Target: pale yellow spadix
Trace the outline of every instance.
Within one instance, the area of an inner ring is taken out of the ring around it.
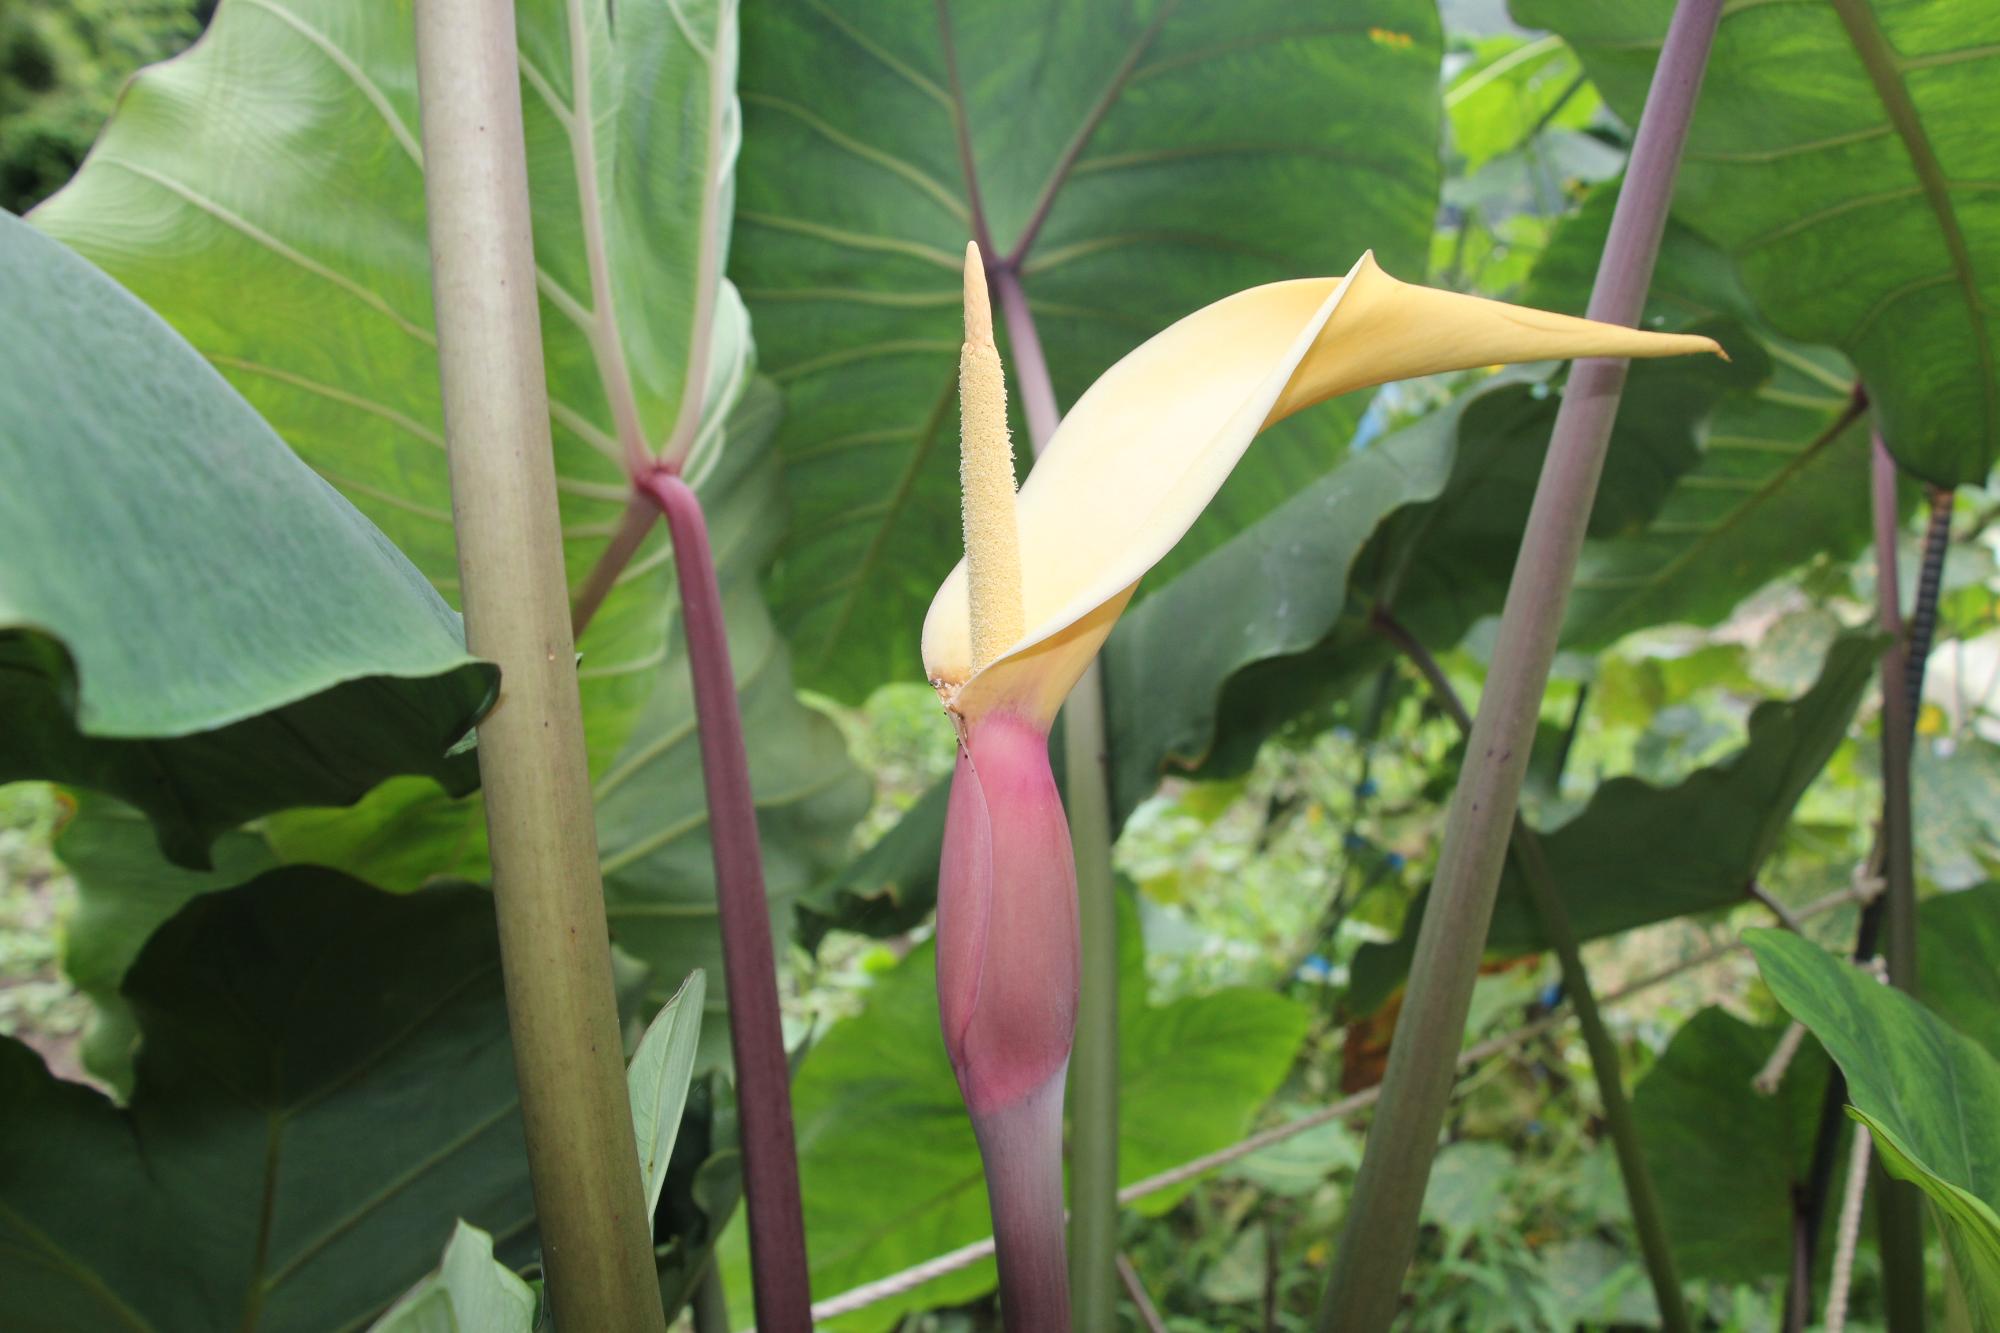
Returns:
[[[1306,407],[1343,393],[1397,379],[1488,365],[1588,356],[1648,357],[1722,351],[1707,337],[1650,333],[1406,284],[1387,276],[1366,254],[1344,278],[1295,280],[1242,291],[1188,316],[1138,347],[1101,376],[1070,410],[1019,491],[1016,504],[1022,581],[1023,633],[989,659],[973,655],[966,567],[962,563],[940,587],[926,619],[922,643],[926,669],[954,713],[969,724],[998,707],[1047,723],[1099,648],[1141,577],[1185,535],[1260,429]]]
[[[976,243],[968,243],[964,271],[964,335],[960,363],[961,443],[961,487],[969,625],[969,668],[976,673],[1021,639],[1025,630],[1013,455],[1007,421],[1004,373],[995,343],[983,262]]]

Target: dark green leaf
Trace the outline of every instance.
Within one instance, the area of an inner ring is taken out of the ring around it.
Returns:
[[[1994,138],[1976,129],[2000,119],[2000,92],[1989,63],[2000,36],[2000,9],[1980,4],[1898,4],[1842,0],[1826,5],[1739,5],[1723,15],[1679,177],[1675,214],[1731,254],[1768,321],[1791,338],[1840,347],[1862,372],[1891,448],[1905,465],[1936,484],[1982,483],[2000,451],[2000,364],[1996,364],[1995,272],[2000,270],[2000,215],[1990,192],[2000,169]],[[1670,0],[1605,5],[1593,0],[1514,0],[1519,21],[1563,33],[1612,107],[1630,123],[1636,119],[1673,5]]]
[[[1367,0],[1319,14],[1280,0],[1128,6],[1070,0],[1026,14],[1010,0],[957,0],[944,10],[922,0],[810,0],[745,7],[743,79],[746,131],[733,269],[757,318],[766,362],[791,404],[781,441],[798,515],[773,581],[778,608],[812,685],[857,700],[883,680],[916,678],[918,629],[933,592],[960,552],[954,410],[963,247],[990,230],[994,260],[1019,248],[1042,202],[1049,210],[1025,257],[1024,280],[1060,404],[1072,402],[1117,358],[1169,323],[1243,286],[1311,274],[1342,273],[1370,246],[1390,272],[1421,279],[1437,192],[1439,26],[1426,0]],[[1139,594],[1145,598],[1195,558],[1295,494],[1337,461],[1366,398],[1358,395],[1270,433],[1243,462],[1201,522]],[[962,126],[978,181],[973,195],[958,150]]]
[[[1919,1186],[1937,1207],[1957,1277],[1973,1309],[1974,1327],[2000,1316],[2000,1221],[1993,1208],[2000,1195],[2000,1061],[1908,996],[1793,934],[1761,929],[1747,936],[1767,983],[1784,1006],[1818,1037],[1845,1074],[1853,1112],[1873,1133],[1886,1170]]]
[[[1807,1177],[1830,1063],[1815,1042],[1804,1042],[1774,1094],[1766,1096],[1751,1085],[1781,1039],[1782,1028],[1754,1028],[1718,1007],[1704,1009],[1681,1028],[1633,1093],[1633,1112],[1677,1262],[1684,1277],[1743,1284],[1790,1270],[1793,1186]],[[1844,1175],[1847,1152],[1838,1152],[1836,1176]],[[1834,1228],[1826,1227],[1821,1238],[1830,1251]],[[1829,1197],[1841,1197],[1838,1177]]]
[[[211,841],[226,828],[285,805],[348,803],[390,773],[427,773],[462,792],[476,780],[470,758],[445,756],[489,703],[498,673],[466,656],[457,618],[379,531],[302,465],[249,405],[182,338],[104,274],[11,216],[0,215],[0,340],[9,350],[0,368],[0,530],[7,532],[0,587],[0,781],[43,777],[108,791],[146,811],[175,862],[203,868]]]
[[[1670,788],[1658,788],[1634,777],[1615,778],[1599,787],[1582,814],[1542,838],[1548,866],[1579,940],[1593,939],[1649,923],[1738,904],[1786,828],[1793,807],[1845,735],[1856,706],[1875,673],[1880,647],[1872,635],[1849,635],[1835,643],[1812,690],[1794,701],[1766,701],[1751,712],[1744,748]],[[1410,910],[1400,937],[1389,944],[1363,946],[1352,965],[1350,1002],[1357,1012],[1373,1011],[1407,975],[1425,898]],[[1510,859],[1487,937],[1487,951],[1504,957],[1548,948],[1538,918]]]
[[[1919,909],[1919,981],[1924,1002],[1961,1032],[1977,1041],[1991,1054],[2000,1059],[2000,951],[2000,885],[1990,884],[1966,891],[1943,894],[1922,902]]]
[[[154,935],[127,978],[126,992],[144,1037],[132,1101],[123,1109],[87,1088],[55,1081],[26,1047],[0,1040],[0,1321],[22,1333],[86,1333],[99,1329],[322,1331],[363,1327],[419,1278],[460,1216],[507,1242],[523,1238],[533,1222],[490,899],[465,887],[392,897],[326,870],[292,867],[193,902]]]

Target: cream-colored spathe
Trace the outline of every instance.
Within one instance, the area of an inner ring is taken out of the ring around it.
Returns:
[[[1342,279],[1306,279],[1252,288],[1197,311],[1145,342],[1106,372],[1069,411],[1017,495],[1024,632],[988,666],[974,671],[966,568],[962,561],[940,588],[927,615],[922,642],[926,671],[954,713],[969,723],[1000,705],[1049,720],[1098,649],[1141,578],[1190,528],[1260,430],[1294,412],[1346,392],[1398,379],[1479,366],[1586,356],[1646,357],[1722,351],[1707,337],[1651,333],[1405,284],[1382,272],[1369,253]]]

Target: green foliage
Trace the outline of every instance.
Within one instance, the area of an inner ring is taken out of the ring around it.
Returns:
[[[1987,276],[2000,261],[2000,218],[1983,195],[2000,168],[1992,138],[1972,130],[2000,116],[2000,95],[1981,58],[2000,37],[2000,13],[1985,5],[1906,5],[1866,0],[1842,0],[1824,6],[1742,6],[1723,17],[1702,88],[1675,199],[1675,214],[1732,255],[1765,317],[1789,337],[1841,347],[1862,373],[1891,449],[1905,466],[1938,485],[1980,484],[2000,453],[2000,376],[1993,350],[1997,328]],[[1562,32],[1614,110],[1635,122],[1672,6],[1664,0],[1606,6],[1591,0],[1517,0],[1516,18]]]
[[[20,480],[0,494],[0,523],[9,533],[0,580],[0,707],[11,721],[0,739],[0,781],[42,777],[94,786],[137,804],[155,820],[163,849],[181,866],[206,866],[209,845],[224,829],[287,804],[349,802],[392,772],[427,773],[462,791],[473,781],[470,758],[445,755],[490,703],[498,673],[466,656],[457,618],[367,520],[318,481],[199,355],[123,289],[16,218],[0,218],[0,278],[10,293],[0,320],[0,391],[13,406],[0,429],[0,469]]]
[[[329,871],[290,867],[194,902],[152,936],[124,985],[144,1041],[129,1107],[51,1077],[26,1047],[0,1040],[0,1276],[9,1326],[29,1333],[129,1328],[320,1330],[369,1320],[422,1274],[423,1251],[463,1216],[510,1242],[533,1224],[491,910],[483,894],[459,887],[391,897]]]
[[[213,6],[205,0],[40,0],[33,4],[10,5],[0,13],[0,208],[20,215],[63,183],[77,166],[112,107],[121,83],[138,67],[170,56],[188,43],[199,30],[198,12]]]
[[[1465,171],[1476,171],[1496,157],[1527,148],[1538,134],[1549,129],[1579,130],[1590,123],[1601,103],[1575,56],[1555,37],[1496,36],[1474,43],[1471,62],[1449,81],[1444,96],[1454,147],[1463,158]]]
[[[1872,635],[1846,637],[1831,650],[1815,687],[1796,701],[1766,701],[1751,716],[1747,741],[1739,751],[1664,791],[1636,778],[1618,778],[1600,785],[1583,814],[1542,837],[1545,857],[1580,942],[1653,922],[1736,904],[1775,848],[1800,797],[1844,737],[1856,706],[1874,675],[1879,648]],[[1422,914],[1419,900],[1394,944],[1367,947],[1356,957],[1349,1003],[1365,1014],[1380,1005],[1406,974]],[[1547,948],[1541,926],[1510,859],[1487,937],[1488,952],[1502,956]]]
[[[1869,1128],[1887,1171],[1920,1187],[1936,1208],[1957,1277],[1979,1328],[2000,1317],[2000,1161],[2000,1061],[1975,1041],[1943,1022],[1921,1004],[1795,936],[1765,929],[1749,937],[1764,977],[1781,1003],[1819,1038],[1845,1074],[1854,1117]]]
[[[868,989],[860,1014],[829,1029],[800,1069],[793,1086],[815,1292],[827,1297],[992,1232],[977,1146],[939,1036],[933,948],[927,942],[885,969]],[[1229,1143],[1288,1070],[1306,1024],[1301,1007],[1266,991],[1236,988],[1158,1005],[1148,1003],[1137,917],[1127,900],[1122,908],[1120,988],[1121,1179],[1128,1182]],[[884,1329],[906,1311],[968,1300],[993,1288],[994,1268],[985,1261],[833,1324],[844,1329]],[[747,1296],[747,1269],[739,1240],[728,1255],[732,1306]],[[1168,1191],[1139,1205],[1150,1214],[1169,1206],[1182,1191]]]
[[[696,1058],[706,990],[706,974],[698,970],[691,974],[648,1026],[628,1064],[627,1077],[636,1138],[640,1154],[642,1179],[649,1215],[657,1206],[680,1128]]]
[[[458,580],[435,358],[411,26],[406,8],[314,0],[279,10],[255,2],[226,5],[197,49],[136,79],[78,179],[36,214],[37,223],[99,259],[221,368],[303,458],[377,523],[435,586],[455,595]],[[617,434],[618,368],[629,372],[639,435],[654,448],[676,433],[690,373],[703,375],[703,413],[687,420],[688,476],[703,500],[718,558],[776,916],[832,854],[865,800],[865,780],[846,762],[835,727],[793,697],[785,649],[759,599],[757,576],[779,536],[778,462],[764,448],[778,410],[768,386],[753,385],[747,321],[702,223],[731,197],[733,32],[722,4],[634,7],[613,25],[608,4],[580,4],[576,50],[564,2],[539,0],[518,11],[535,240],[567,570],[580,583],[607,545],[628,497]],[[718,968],[711,858],[668,539],[658,524],[579,642],[580,673],[610,915],[621,946],[653,967],[652,1005],[695,967]],[[316,860],[402,886],[445,875],[484,877],[482,808],[412,782],[379,792],[350,814],[313,813],[280,821],[273,839],[286,857]],[[593,296],[585,252],[602,245],[612,291]],[[712,320],[696,323],[703,284],[716,284]],[[579,162],[594,168],[594,194],[581,196]],[[720,1056],[722,1024],[712,1023],[710,1054]]]
[[[929,3],[746,5],[744,20],[745,145],[733,269],[758,320],[765,359],[791,407],[781,439],[797,516],[774,577],[773,596],[811,684],[848,699],[918,670],[917,632],[933,591],[960,553],[953,433],[962,255],[969,234],[1000,259],[1028,241],[1023,280],[1061,404],[1071,403],[1109,365],[1154,331],[1231,291],[1280,278],[1345,272],[1366,248],[1398,276],[1420,277],[1435,199],[1439,35],[1434,7],[1423,0],[1367,0],[1302,27],[1296,6],[1276,0],[1226,5],[1109,6],[1085,0],[1044,8],[1032,23],[1008,0],[953,3],[944,26]],[[1262,436],[1194,530],[1142,586],[1141,599],[1168,585],[1175,573],[1330,469],[1366,400],[1358,395]],[[978,186],[969,188],[958,145],[963,130]],[[1044,201],[1047,226],[1026,234]]]

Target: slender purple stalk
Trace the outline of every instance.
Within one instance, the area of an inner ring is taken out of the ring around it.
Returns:
[[[1357,1333],[1390,1327],[1416,1241],[1417,1225],[1535,728],[1624,380],[1623,360],[1581,359],[1571,372],[1508,593],[1493,658],[1451,807],[1429,906],[1424,915],[1402,1014],[1319,1321],[1320,1329]],[[1666,37],[1598,273],[1588,313],[1600,321],[1635,325],[1642,312],[1684,144],[1723,0],[1681,0]]]
[[[1009,347],[1034,452],[1038,455],[1054,433],[1060,418],[1046,361],[1017,267],[1011,261],[988,265],[988,278],[998,294],[1009,339]]]
[[[1068,1333],[1072,1325],[1065,1242],[1062,1130],[1065,1079],[1058,1075],[1019,1102],[974,1117],[975,1132],[980,1145],[995,1232],[1001,1310],[1007,1330]]]
[[[770,1333],[808,1333],[811,1327],[809,1278],[786,1059],[773,947],[748,762],[717,577],[704,514],[695,493],[675,474],[656,468],[635,483],[660,506],[672,540],[689,655],[710,824],[743,1149],[745,1191],[758,1327]]]

